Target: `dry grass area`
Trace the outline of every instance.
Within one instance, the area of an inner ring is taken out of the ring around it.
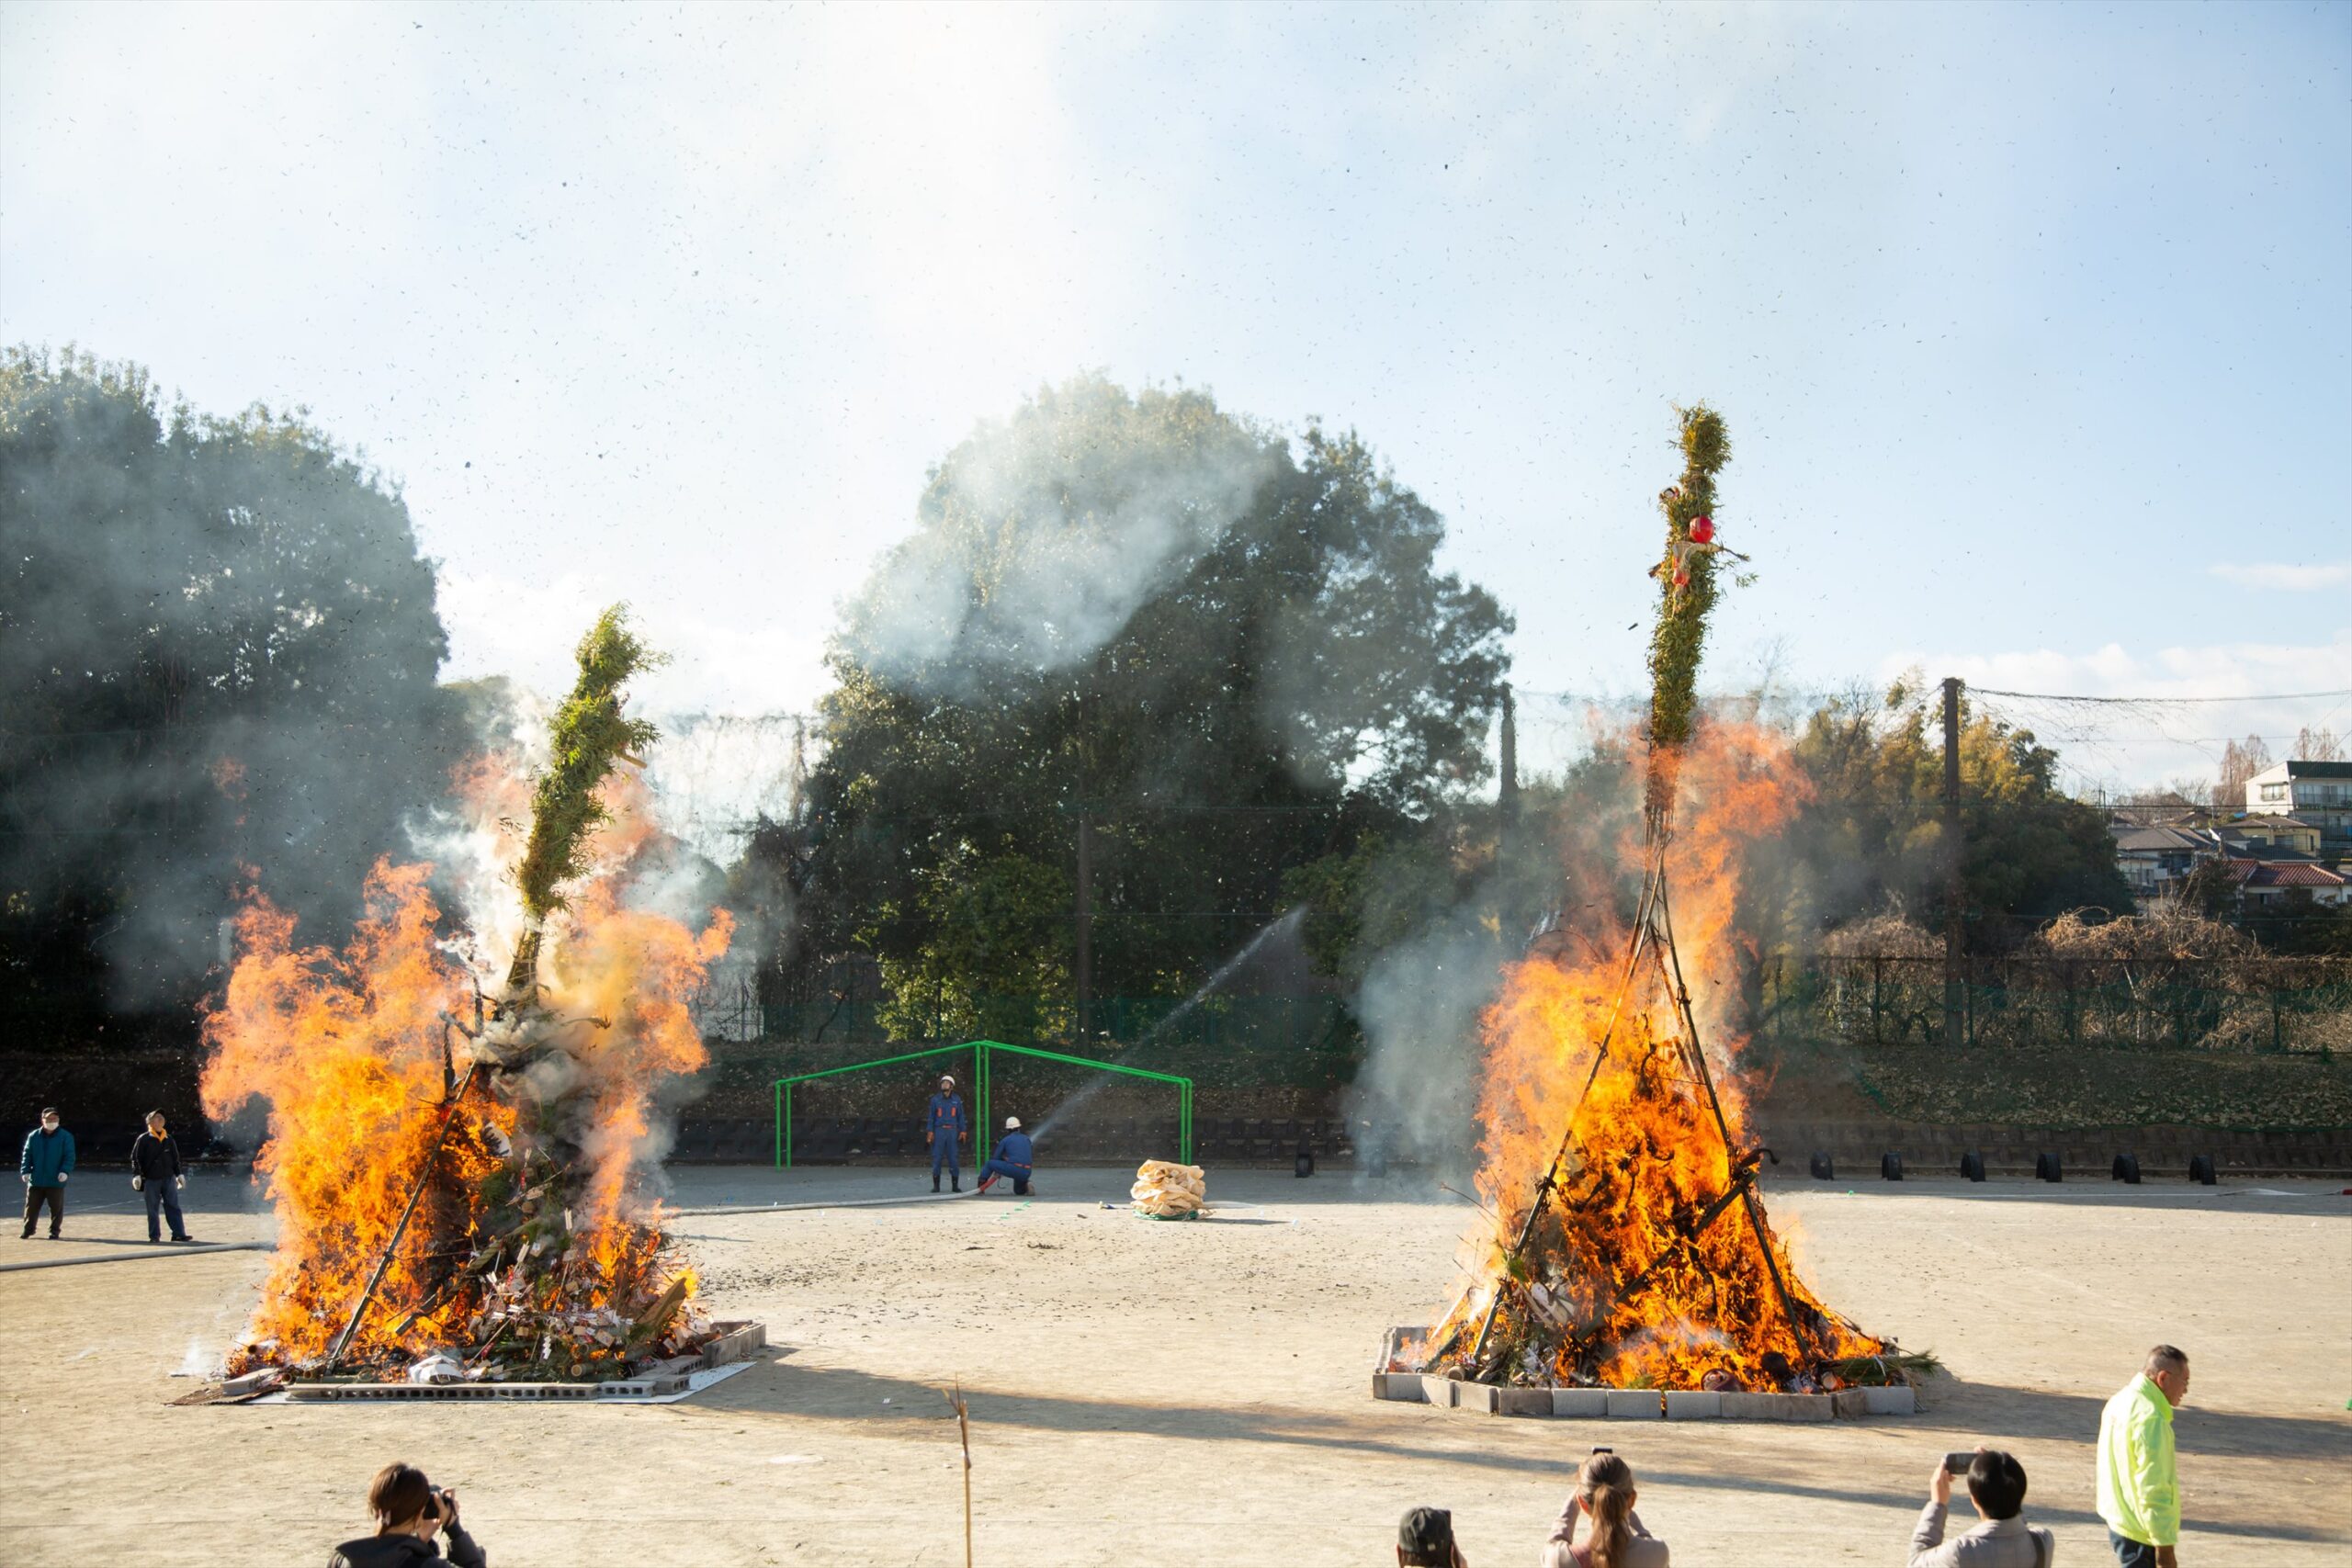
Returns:
[[[1532,1563],[1572,1467],[1596,1441],[1614,1445],[1638,1472],[1644,1517],[1683,1564],[1800,1565],[1897,1562],[1936,1455],[1987,1439],[2014,1447],[2033,1478],[2029,1513],[2057,1529],[2063,1563],[2106,1560],[2092,1505],[2092,1441],[2099,1404],[2154,1339],[2179,1342],[2195,1357],[2195,1397],[2179,1422],[2190,1567],[2341,1565],[2352,1549],[2351,1199],[2305,1183],[2251,1190],[1915,1183],[1853,1190],[1783,1183],[1770,1199],[1822,1294],[1871,1329],[1939,1352],[1955,1373],[1922,1416],[1821,1427],[1516,1421],[1372,1402],[1366,1374],[1382,1330],[1441,1308],[1464,1206],[1410,1182],[1210,1172],[1216,1220],[1158,1224],[1097,1204],[1124,1191],[1123,1172],[1048,1172],[1045,1196],[762,1213],[748,1205],[928,1191],[917,1173],[687,1171],[678,1201],[745,1209],[681,1218],[713,1308],[767,1321],[774,1356],[694,1402],[663,1407],[171,1407],[178,1371],[226,1344],[266,1266],[262,1253],[236,1252],[0,1274],[0,1355],[15,1409],[0,1438],[0,1465],[17,1483],[0,1517],[0,1561],[27,1566],[140,1560],[194,1540],[224,1562],[313,1562],[358,1529],[365,1480],[387,1458],[408,1457],[460,1491],[468,1518],[498,1564],[956,1564],[963,1560],[954,1429],[939,1388],[960,1378],[972,1402],[978,1562],[1056,1567],[1159,1561],[1313,1566],[1389,1562],[1396,1516],[1414,1502],[1451,1506],[1476,1568]],[[66,1244],[0,1242],[0,1262],[123,1253],[144,1227],[130,1206],[77,1212]],[[209,1240],[266,1235],[247,1190],[200,1177],[192,1224]],[[86,1172],[73,1196],[90,1204],[130,1196],[112,1174]]]

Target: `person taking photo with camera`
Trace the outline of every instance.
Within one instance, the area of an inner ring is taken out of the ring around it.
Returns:
[[[435,1488],[420,1469],[396,1461],[379,1472],[368,1490],[368,1506],[379,1524],[375,1534],[347,1541],[336,1549],[328,1568],[486,1568],[486,1554],[459,1523],[458,1499],[453,1491]],[[445,1531],[447,1538],[447,1557],[435,1550],[435,1536]]]

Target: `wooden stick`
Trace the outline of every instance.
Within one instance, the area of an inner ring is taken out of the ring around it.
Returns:
[[[449,1099],[439,1128],[422,1165],[405,1205],[367,1284],[330,1351],[322,1370],[331,1372],[339,1365],[383,1277],[426,1186],[462,1099],[480,1070],[478,1065],[469,1068]]]
[[[1661,886],[1658,911],[1665,928],[1664,957],[1672,961],[1670,988],[1686,1028],[1690,1059],[1704,1088],[1728,1159],[1736,1162],[1736,1156],[1699,1036],[1672,932],[1670,908]],[[1739,1187],[1740,1195],[1776,1293],[1792,1325],[1803,1341],[1813,1340],[1806,1319],[1799,1314],[1774,1255],[1770,1236],[1751,1185]]]
[[[1635,914],[1635,933],[1608,1024],[1598,1044],[1591,1068],[1567,1119],[1563,1136],[1534,1192],[1520,1233],[1505,1255],[1504,1266],[1467,1359],[1474,1376],[1499,1308],[1510,1268],[1523,1251],[1556,1183],[1557,1171],[1574,1138],[1575,1121],[1606,1056],[1643,953],[1653,932],[1650,916],[1654,897],[1663,896],[1664,844],[1657,845]],[[1458,1330],[1423,1362],[1432,1362],[1460,1337]]]
[[[965,1540],[967,1568],[973,1568],[973,1521],[971,1494],[971,1458],[967,1404],[962,1394],[959,1381],[951,1392],[946,1392],[945,1396],[957,1419],[962,1450]]]

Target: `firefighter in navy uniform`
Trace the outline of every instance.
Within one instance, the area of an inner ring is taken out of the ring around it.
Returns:
[[[1029,1196],[1034,1168],[1034,1146],[1017,1117],[1008,1117],[1004,1124],[1004,1134],[993,1156],[978,1171],[978,1191],[985,1193],[992,1183],[1001,1177],[1012,1180],[1014,1195]]]
[[[937,1089],[928,1102],[926,1123],[926,1142],[930,1149],[933,1191],[940,1191],[940,1173],[943,1162],[948,1170],[952,1190],[961,1192],[959,1143],[969,1135],[969,1123],[963,1099],[956,1091],[956,1079],[951,1076],[942,1076]]]

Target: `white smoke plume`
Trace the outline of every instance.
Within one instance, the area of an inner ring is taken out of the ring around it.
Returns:
[[[1204,394],[1148,389],[1135,397],[1096,376],[1046,389],[1008,420],[986,423],[939,466],[921,502],[919,531],[888,556],[846,614],[842,649],[883,678],[950,696],[969,696],[1006,672],[1046,673],[1076,666],[1114,638],[1151,595],[1174,579],[1242,514],[1274,468],[1276,447],[1220,414]]]

